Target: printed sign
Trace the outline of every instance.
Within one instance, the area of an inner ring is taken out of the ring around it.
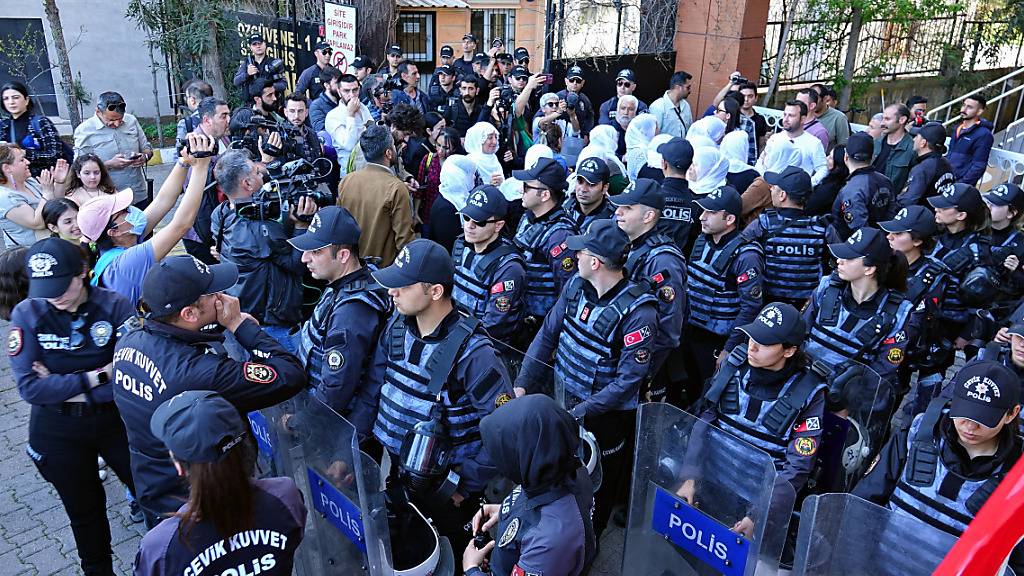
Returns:
[[[356,56],[356,6],[339,4],[325,1],[324,6],[325,24],[324,29],[325,39],[333,48],[331,64],[343,72],[347,72],[349,66]]]
[[[359,508],[337,489],[311,468],[307,467],[310,490],[315,510],[322,515],[365,554],[367,550],[364,535],[364,529]]]
[[[248,412],[248,417],[252,432],[257,441],[259,452],[267,458],[272,460],[274,451],[273,442],[270,432],[270,428],[265,416],[259,411]]]
[[[688,504],[683,500],[659,487],[652,487],[655,491],[651,529],[706,564],[716,572],[725,576],[740,576],[744,574],[750,551],[750,541]]]

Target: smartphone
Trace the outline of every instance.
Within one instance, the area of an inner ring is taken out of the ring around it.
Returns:
[[[553,75],[551,74],[544,74],[544,79],[542,83],[548,85],[552,84],[553,80]]]
[[[142,154],[138,152],[134,152],[136,153],[131,153],[127,158],[132,161],[136,160],[142,157]]]

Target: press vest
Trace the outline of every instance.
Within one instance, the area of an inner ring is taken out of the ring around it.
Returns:
[[[767,210],[758,216],[759,223],[765,235],[764,292],[768,299],[779,298],[795,300],[808,298],[817,286],[823,274],[822,258],[826,245],[826,229],[818,216],[802,216],[798,218],[786,218],[774,210]]]
[[[543,219],[531,222],[530,216],[523,216],[513,242],[524,258],[527,282],[525,294],[525,307],[527,315],[543,317],[554,304],[559,296],[557,283],[552,267],[552,262],[566,249],[558,245],[550,251],[546,248],[552,235],[559,230],[564,230],[571,234],[575,233],[574,226],[560,206]]]
[[[740,297],[735,278],[730,272],[731,263],[739,252],[749,250],[760,250],[755,244],[744,244],[739,234],[719,247],[713,246],[706,234],[701,234],[694,243],[689,267],[688,290],[690,311],[689,324],[723,336],[728,334],[740,312]]]

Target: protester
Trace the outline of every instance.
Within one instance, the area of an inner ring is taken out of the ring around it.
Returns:
[[[59,159],[71,161],[70,157],[65,157],[63,145],[56,128],[45,114],[36,113],[35,104],[25,84],[17,81],[11,81],[0,86],[0,95],[4,114],[0,116],[0,141],[21,145],[29,162],[32,176],[39,177],[43,169],[53,169]]]
[[[62,197],[62,191],[55,188],[54,177],[48,169],[40,173],[41,180],[32,177],[25,152],[19,146],[12,144],[0,143],[0,230],[3,234],[4,245],[8,248],[33,245],[37,238],[48,236],[42,214],[46,200]],[[58,179],[66,178],[67,166],[62,160],[54,170]]]

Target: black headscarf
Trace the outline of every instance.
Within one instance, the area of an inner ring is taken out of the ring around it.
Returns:
[[[577,453],[579,443],[579,429],[573,418],[550,397],[540,394],[532,394],[515,399],[497,409],[481,421],[481,434],[484,448],[493,459],[500,474],[521,485],[528,497],[535,497],[561,485],[571,489],[568,485],[581,463]]]

